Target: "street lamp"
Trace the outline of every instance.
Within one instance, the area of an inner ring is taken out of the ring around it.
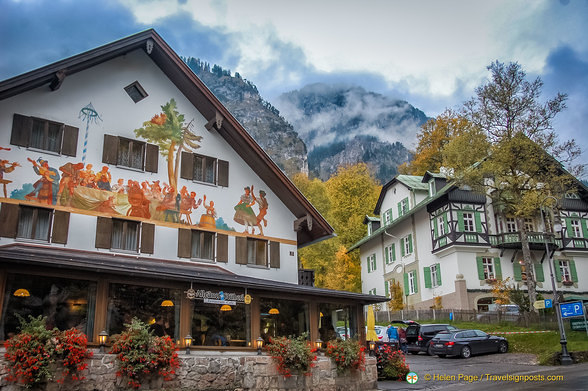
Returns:
[[[261,355],[262,353],[262,349],[264,342],[263,338],[261,336],[256,339],[257,355]]]
[[[547,240],[547,229],[545,215],[545,211],[542,207],[541,214],[545,234],[544,236],[544,240],[546,251],[549,256],[548,265],[549,263],[550,277],[553,294],[553,307],[555,307],[558,324],[560,336],[560,342],[562,351],[561,356],[561,365],[569,365],[573,363],[573,361],[567,350],[567,341],[559,304],[559,296],[557,291],[555,279],[554,275],[553,254],[549,249],[549,246]],[[551,219],[554,236],[555,239],[555,232],[561,232],[562,228],[561,222],[558,215],[557,221],[555,217]],[[550,195],[544,199],[543,203],[548,199],[553,199],[557,208],[558,200],[554,197]],[[553,215],[553,208],[550,209]],[[563,236],[562,238],[562,245],[563,243]],[[554,243],[557,244],[554,239]]]
[[[184,337],[184,339],[186,350],[186,355],[190,355],[190,347],[193,339],[191,335],[189,333],[188,335]]]
[[[99,333],[98,338],[99,344],[100,346],[99,353],[105,353],[105,345],[108,337],[108,333],[104,330],[103,331]]]

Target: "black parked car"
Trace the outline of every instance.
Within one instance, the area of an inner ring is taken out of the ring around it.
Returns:
[[[432,355],[429,343],[436,334],[443,331],[450,331],[457,330],[457,328],[448,324],[424,324],[422,325],[415,322],[411,322],[406,329],[407,348],[409,353],[416,354],[420,352],[425,352],[430,355]]]
[[[508,350],[508,342],[504,337],[494,336],[479,330],[458,330],[456,331],[444,332],[436,335],[431,341],[430,347],[431,353],[443,357],[454,355],[459,355],[464,358],[469,358],[472,354],[491,353],[506,353]]]

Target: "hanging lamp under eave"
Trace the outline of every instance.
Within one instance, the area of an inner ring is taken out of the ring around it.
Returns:
[[[276,308],[272,308],[269,310],[269,314],[274,315],[275,315],[279,314],[279,310]]]
[[[173,301],[169,300],[164,300],[163,302],[162,300],[161,306],[164,307],[173,307],[174,305]]]
[[[13,295],[17,297],[29,297],[30,295],[29,291],[27,289],[21,288],[15,291]]]
[[[231,311],[232,309],[230,305],[225,304],[221,306],[220,311]]]

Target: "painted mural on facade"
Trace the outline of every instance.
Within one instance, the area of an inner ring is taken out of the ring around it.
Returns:
[[[214,199],[199,191],[197,182],[177,188],[181,152],[196,150],[203,138],[192,131],[192,121],[186,124],[183,115],[176,110],[176,102],[172,99],[162,107],[162,112],[154,116],[140,128],[133,130],[137,136],[159,146],[160,153],[167,161],[167,180],[138,181],[125,178],[113,178],[108,165],[95,166],[89,162],[66,163],[60,166],[54,165],[50,157],[27,157],[26,162],[18,162],[0,158],[0,180],[4,198],[25,200],[43,205],[56,205],[114,216],[129,216],[165,222],[185,224],[205,228],[238,231],[226,223],[231,220],[244,227],[244,233],[263,235],[263,228],[267,227],[268,203],[264,189],[255,193],[254,185],[245,187],[243,193],[234,205],[220,205],[222,210],[234,210],[234,216],[218,216]],[[29,176],[32,172],[36,177],[35,183],[24,183],[20,188],[8,189],[16,177]],[[0,150],[11,151],[10,147],[0,147]]]

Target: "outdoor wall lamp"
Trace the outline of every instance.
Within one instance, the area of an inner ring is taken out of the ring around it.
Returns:
[[[192,337],[189,333],[188,335],[184,337],[184,339],[186,350],[186,354],[189,355],[190,353],[190,348],[192,341]]]
[[[263,338],[261,337],[259,337],[256,339],[257,355],[261,355],[262,353],[262,349],[264,342]]]
[[[104,330],[100,332],[98,336],[98,341],[100,346],[99,353],[105,353],[105,345],[108,337],[108,333]]]
[[[319,338],[315,341],[316,352],[320,354],[321,352],[322,345],[323,341]]]
[[[375,341],[369,341],[369,344],[370,356],[374,356],[375,354],[375,345],[376,345]]]

